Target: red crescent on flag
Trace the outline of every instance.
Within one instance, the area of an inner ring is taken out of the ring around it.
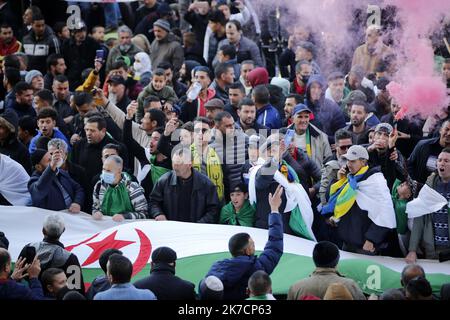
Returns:
[[[146,235],[145,233],[138,229],[135,229],[139,237],[140,241],[140,251],[138,256],[134,264],[133,265],[133,270],[132,277],[133,277],[141,271],[145,266],[149,260],[152,249],[152,246],[150,240]]]

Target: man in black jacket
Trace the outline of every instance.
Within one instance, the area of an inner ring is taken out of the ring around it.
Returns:
[[[448,120],[443,123],[439,132],[440,133],[440,137],[420,141],[414,149],[408,161],[408,170],[411,178],[421,183],[425,183],[429,175],[437,170],[437,158],[441,151],[446,147],[450,147],[450,120]]]
[[[66,74],[70,83],[70,90],[74,91],[78,86],[82,84],[81,79],[81,74],[84,69],[92,67],[92,63],[95,59],[96,54],[96,50],[100,50],[101,48],[100,44],[90,37],[87,36],[86,26],[82,23],[72,31],[73,33],[72,37],[64,42],[61,49],[63,56],[67,66]]]
[[[23,38],[23,46],[25,54],[28,56],[28,70],[38,70],[44,75],[46,71],[46,60],[48,55],[54,53],[60,53],[60,49],[58,40],[49,26],[45,25],[45,20],[41,12],[36,14],[33,14],[32,29],[30,33]]]
[[[65,230],[65,225],[61,214],[54,214],[46,216],[42,230],[44,237],[43,241],[29,244],[24,247],[18,257],[25,257],[28,259],[33,260],[35,256],[40,260],[41,268],[41,274],[46,270],[50,268],[59,268],[65,271],[68,281],[68,288],[71,289],[76,290],[84,295],[85,290],[82,271],[79,261],[76,255],[66,250],[60,240],[61,236]],[[36,253],[32,256],[29,256],[33,251]]]
[[[15,112],[11,110],[7,110],[2,114],[0,116],[0,153],[1,153],[10,157],[14,160],[21,164],[28,173],[31,174],[31,162],[29,156],[28,149],[19,141],[17,137],[18,125],[19,120]]]
[[[158,221],[167,220],[171,220],[187,222],[210,223],[215,223],[218,221],[219,209],[219,201],[215,185],[210,181],[208,177],[193,169],[190,149],[184,148],[180,148],[173,152],[172,161],[173,170],[163,175],[156,184],[150,196],[150,205],[151,215]]]
[[[134,286],[139,289],[147,289],[153,292],[156,296],[158,300],[195,300],[195,285],[176,276],[175,275],[176,262],[177,256],[175,251],[168,247],[160,247],[153,251],[152,256],[150,275],[149,276],[134,283]]]
[[[92,116],[87,121],[85,125],[86,138],[82,138],[81,140],[74,144],[72,151],[72,159],[73,163],[79,165],[85,169],[87,182],[90,183],[89,190],[93,190],[92,179],[97,175],[101,173],[103,165],[102,160],[102,150],[105,145],[109,143],[119,144],[118,142],[106,134],[106,122],[104,118],[100,116]],[[127,151],[123,150],[123,159],[127,159],[128,155]],[[92,197],[85,198],[92,204]],[[92,207],[85,203],[86,208],[88,209]]]

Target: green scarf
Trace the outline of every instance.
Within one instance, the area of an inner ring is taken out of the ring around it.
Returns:
[[[224,197],[224,193],[223,174],[220,159],[216,152],[212,147],[208,147],[206,158],[206,174],[214,185],[216,186],[218,195],[219,201],[222,201]],[[193,159],[193,168],[199,172],[201,172],[202,162],[201,157],[198,152],[195,144],[191,144],[191,151]]]
[[[101,212],[105,215],[111,216],[127,212],[133,212],[134,210],[133,206],[131,202],[129,194],[124,181],[122,180],[117,186],[113,186],[109,185],[106,190],[102,201],[101,208]]]
[[[246,200],[243,205],[243,206],[237,214],[231,201],[221,209],[220,218],[220,224],[239,225],[241,226],[252,227],[254,226],[256,209],[250,204],[249,200]]]
[[[406,212],[406,205],[408,201],[403,199],[399,199],[398,196],[397,187],[402,183],[400,180],[396,179],[393,186],[392,191],[391,193],[395,211],[397,224],[397,232],[400,234],[405,235],[408,230],[407,221],[408,223],[408,218]]]
[[[156,155],[151,155],[150,160],[151,165],[151,169],[150,174],[151,172],[151,177],[153,184],[157,184],[156,183],[162,175],[172,170],[159,166],[155,165],[156,159]]]
[[[292,230],[297,235],[309,240],[313,240],[304,221],[302,216],[301,211],[297,204],[291,212],[290,220],[289,221],[289,225]],[[288,165],[286,161],[282,160],[282,166],[286,166],[288,169],[288,175],[294,178],[294,183],[300,183],[297,173],[293,170],[291,166]]]

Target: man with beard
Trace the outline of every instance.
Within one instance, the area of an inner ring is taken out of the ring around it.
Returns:
[[[369,128],[365,121],[368,111],[368,106],[366,102],[362,101],[354,101],[351,107],[350,115],[351,123],[346,128],[352,135],[352,142],[357,145],[366,144],[369,142],[368,135]]]
[[[2,60],[4,56],[10,55],[20,51],[22,47],[22,44],[14,37],[13,30],[10,25],[4,24],[0,26],[0,57]]]
[[[44,76],[44,88],[50,90],[52,89],[53,82],[55,77],[58,75],[64,75],[66,71],[67,67],[64,58],[61,54],[56,54],[56,53],[48,56],[46,61],[47,65],[47,72]]]
[[[141,49],[131,42],[131,39],[134,33],[126,26],[121,26],[118,30],[119,44],[110,50],[106,64],[106,72],[109,72],[112,68],[112,64],[120,57],[126,56],[130,59],[131,63],[134,63],[134,56],[143,50]]]
[[[390,109],[391,102],[391,98],[387,88],[386,88],[390,81],[386,78],[382,77],[376,83],[377,90],[377,94],[374,101],[370,105],[370,110],[380,119],[391,112],[391,107]]]
[[[210,145],[217,153],[221,160],[224,173],[224,178],[225,194],[227,198],[231,192],[231,188],[235,185],[240,183],[241,175],[240,175],[242,166],[248,158],[247,152],[248,146],[248,141],[249,137],[239,130],[236,130],[234,120],[230,114],[225,111],[217,114],[215,118],[215,127],[216,127],[214,139]]]
[[[144,188],[147,200],[154,186],[161,176],[172,169],[171,158],[165,156],[157,150],[158,143],[164,131],[164,127],[159,127],[153,130],[150,136],[150,140],[148,147],[144,147],[137,141],[133,138],[132,125],[133,125],[132,120],[137,110],[134,104],[130,104],[127,108],[126,116],[123,127],[123,141],[132,156],[136,157],[140,163],[140,168],[138,171],[137,178],[141,186]]]
[[[267,127],[260,124],[256,121],[256,108],[255,103],[250,98],[245,98],[239,103],[237,112],[239,117],[239,121],[235,124],[242,129],[248,136],[250,136],[255,133],[259,135],[261,134],[266,137],[270,134],[270,129]]]

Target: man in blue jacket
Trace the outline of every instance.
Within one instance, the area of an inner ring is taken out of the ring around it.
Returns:
[[[33,206],[39,207],[45,209],[58,211],[67,209],[72,213],[79,213],[84,202],[84,192],[81,186],[71,178],[68,173],[60,168],[64,162],[60,150],[56,150],[52,154],[43,149],[36,149],[31,158],[33,166],[35,170],[28,183],[28,189],[31,195]]]
[[[16,299],[27,300],[43,300],[44,296],[42,286],[38,279],[41,269],[39,260],[36,256],[30,266],[25,263],[25,259],[19,258],[16,262],[14,271],[10,277],[11,269],[11,258],[9,253],[5,248],[0,248],[0,300]],[[27,272],[29,279],[29,287],[20,283],[20,282],[25,275],[23,274]]]
[[[223,282],[224,288],[224,300],[243,300],[247,298],[246,289],[250,276],[258,270],[262,270],[269,274],[271,274],[277,265],[283,253],[283,223],[279,210],[282,200],[283,188],[279,185],[274,194],[269,193],[268,200],[271,208],[271,212],[269,216],[269,238],[263,251],[259,257],[255,255],[255,243],[249,234],[245,233],[238,233],[231,237],[228,244],[229,250],[233,257],[214,263],[206,276],[207,277],[212,275],[217,277]]]
[[[281,117],[277,109],[270,104],[270,95],[269,91],[265,85],[259,85],[253,88],[252,95],[252,99],[254,102],[257,109],[256,117],[256,121],[261,125],[268,127],[271,129],[277,129],[281,128],[282,124]]]

